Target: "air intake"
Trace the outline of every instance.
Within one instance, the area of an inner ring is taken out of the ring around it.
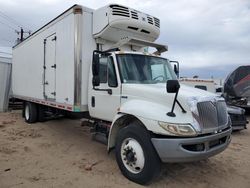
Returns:
[[[133,19],[137,19],[138,21],[138,13],[134,11],[131,11],[131,16]]]
[[[149,24],[153,25],[153,21],[152,17],[149,17],[148,15],[147,19]]]
[[[159,19],[154,17],[154,21],[155,25],[156,26],[160,28],[160,20]]]
[[[126,7],[125,7],[118,5],[110,5],[110,7],[112,10],[112,15],[118,16],[129,17],[130,17],[130,12],[128,8]]]

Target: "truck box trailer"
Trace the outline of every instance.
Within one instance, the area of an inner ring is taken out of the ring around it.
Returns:
[[[107,151],[115,150],[117,163],[124,176],[133,181],[142,184],[148,183],[160,172],[161,162],[184,162],[205,159],[221,152],[230,144],[231,126],[230,118],[227,113],[224,99],[206,91],[201,91],[179,84],[175,74],[171,67],[169,60],[160,56],[163,52],[167,51],[167,46],[155,42],[160,33],[160,19],[125,6],[115,4],[111,4],[104,7],[94,10],[78,5],[73,6],[20,43],[13,47],[13,92],[15,97],[24,101],[23,115],[26,122],[31,123],[41,121],[50,114],[81,113],[83,118],[88,118],[96,132],[104,133],[107,137],[108,142]],[[152,53],[147,53],[148,46],[157,49]]]

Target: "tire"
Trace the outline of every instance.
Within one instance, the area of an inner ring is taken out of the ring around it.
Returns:
[[[44,122],[46,120],[45,117],[45,110],[44,106],[40,105],[37,105],[37,120],[40,122]]]
[[[23,102],[22,109],[22,117],[25,118],[25,104],[27,103]]]
[[[27,102],[25,103],[24,112],[24,117],[26,122],[29,123],[33,123],[37,122],[38,113],[37,112],[37,105],[33,103],[29,102]]]
[[[121,171],[123,175],[133,182],[144,185],[150,183],[154,178],[158,176],[161,170],[161,162],[158,155],[155,150],[151,142],[151,138],[149,132],[137,122],[134,122],[127,126],[123,128],[118,132],[115,149],[116,156],[116,160]]]

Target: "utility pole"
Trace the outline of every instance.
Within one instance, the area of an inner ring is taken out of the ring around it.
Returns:
[[[20,38],[17,39],[17,43],[18,43],[22,42],[25,38],[24,37],[25,32],[26,33],[30,35],[31,35],[31,31],[24,31],[22,27],[21,26],[20,31],[16,31],[16,32],[19,36],[20,33]]]
[[[22,27],[21,30],[20,35],[21,35],[20,40],[22,43],[23,40],[23,36],[24,32]]]

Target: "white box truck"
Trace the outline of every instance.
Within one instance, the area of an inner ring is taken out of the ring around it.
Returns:
[[[84,112],[83,117],[91,119],[96,130],[106,134],[108,142],[107,151],[115,150],[117,163],[122,173],[129,179],[140,184],[146,184],[160,172],[161,162],[184,162],[204,159],[217,154],[226,149],[230,141],[231,129],[231,124],[224,99],[211,93],[179,84],[174,71],[171,67],[169,60],[160,56],[161,53],[167,50],[167,46],[155,43],[160,33],[160,19],[128,7],[112,4],[99,9],[94,10],[78,5],[73,6],[34,33],[22,42],[13,47],[13,92],[15,97],[24,101],[23,115],[27,123],[34,123],[38,121],[43,121],[48,114],[70,112],[75,113]],[[154,53],[147,53],[148,46],[157,49]]]

